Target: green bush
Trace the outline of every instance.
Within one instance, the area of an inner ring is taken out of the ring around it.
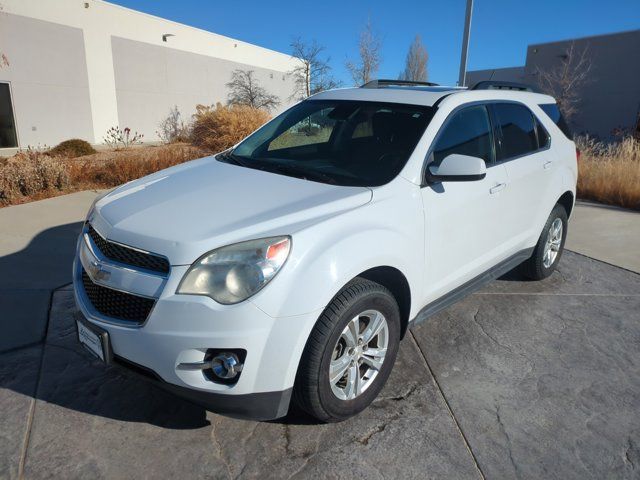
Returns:
[[[53,156],[61,156],[70,158],[74,158],[82,156],[96,153],[96,150],[86,141],[79,139],[71,139],[62,142],[48,151],[49,154]]]

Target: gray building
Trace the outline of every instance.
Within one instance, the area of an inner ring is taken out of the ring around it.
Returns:
[[[576,113],[571,121],[571,126],[575,133],[586,133],[604,140],[611,138],[614,131],[620,129],[630,132],[640,128],[640,30],[630,31],[548,43],[528,45],[525,66],[471,71],[467,73],[467,83],[471,86],[482,80],[498,80],[519,82],[538,85],[539,72],[561,68],[572,45],[576,56],[585,51],[590,63],[588,79],[578,90],[579,101]]]
[[[185,118],[189,118],[197,104],[225,103],[228,93],[226,85],[235,69],[253,70],[261,86],[281,99],[280,110],[288,107],[295,82],[289,74],[297,61],[289,55],[135,11],[100,0],[1,0],[0,25],[0,54],[6,55],[9,65],[0,65],[0,155],[11,153],[17,147],[52,145],[70,138],[80,138],[96,144],[102,143],[106,131],[113,126],[127,127],[144,134],[146,140],[155,141],[158,124],[175,104]]]

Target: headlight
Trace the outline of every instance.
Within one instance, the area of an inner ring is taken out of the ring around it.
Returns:
[[[281,236],[243,242],[214,250],[204,255],[193,264],[183,278],[177,290],[177,294],[188,294],[208,296],[219,303],[228,305],[238,303],[248,298],[256,293],[261,289],[274,277],[284,264],[288,257],[291,245],[291,237]]]

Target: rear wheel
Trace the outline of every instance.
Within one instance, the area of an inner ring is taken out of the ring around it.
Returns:
[[[562,205],[557,204],[552,211],[548,218],[531,257],[527,261],[522,264],[522,273],[529,278],[536,280],[540,280],[549,276],[555,269],[561,257],[564,247],[567,231],[567,215],[566,211]]]
[[[398,349],[400,336],[400,315],[398,306],[393,296],[385,287],[365,279],[356,278],[335,297],[320,317],[309,338],[302,356],[294,389],[294,399],[301,408],[319,420],[329,422],[342,421],[364,410],[376,397],[385,384],[394,364]]]

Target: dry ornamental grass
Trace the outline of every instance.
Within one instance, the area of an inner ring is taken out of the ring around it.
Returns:
[[[63,162],[54,157],[50,157],[34,151],[28,151],[19,153],[3,162],[0,166],[0,205],[15,203],[23,197],[28,197],[45,193],[50,193],[54,196],[56,192],[62,191],[69,186],[69,174]]]
[[[48,151],[29,151],[19,153],[8,159],[0,159],[0,206],[15,204],[91,188],[111,188],[169,167],[224,150],[234,145],[260,127],[270,119],[269,114],[265,111],[246,106],[224,106],[218,104],[214,107],[199,105],[193,118],[192,139],[193,144],[174,144],[157,147],[130,148],[87,154],[95,151],[90,145],[78,140],[67,141]]]
[[[115,187],[127,182],[188,161],[206,156],[208,154],[200,148],[185,144],[173,144],[165,146],[141,148],[127,150],[104,152],[66,162],[71,184],[78,189]]]
[[[200,148],[185,144],[173,144],[159,147],[147,147],[118,151],[106,151],[73,159],[49,156],[46,152],[29,151],[20,153],[0,163],[0,207],[50,197],[75,191],[96,188],[111,188],[166,168],[206,156],[206,152]]]
[[[224,106],[219,103],[215,107],[198,105],[193,117],[192,134],[192,143],[214,153],[219,152],[231,147],[266,123],[271,118],[266,111],[246,106],[235,105],[229,106]]]
[[[579,167],[577,194],[579,198],[594,200],[600,202],[632,209],[640,210],[640,141],[628,136],[618,143],[608,144],[600,143],[588,138],[576,138],[576,143],[581,152]]]

